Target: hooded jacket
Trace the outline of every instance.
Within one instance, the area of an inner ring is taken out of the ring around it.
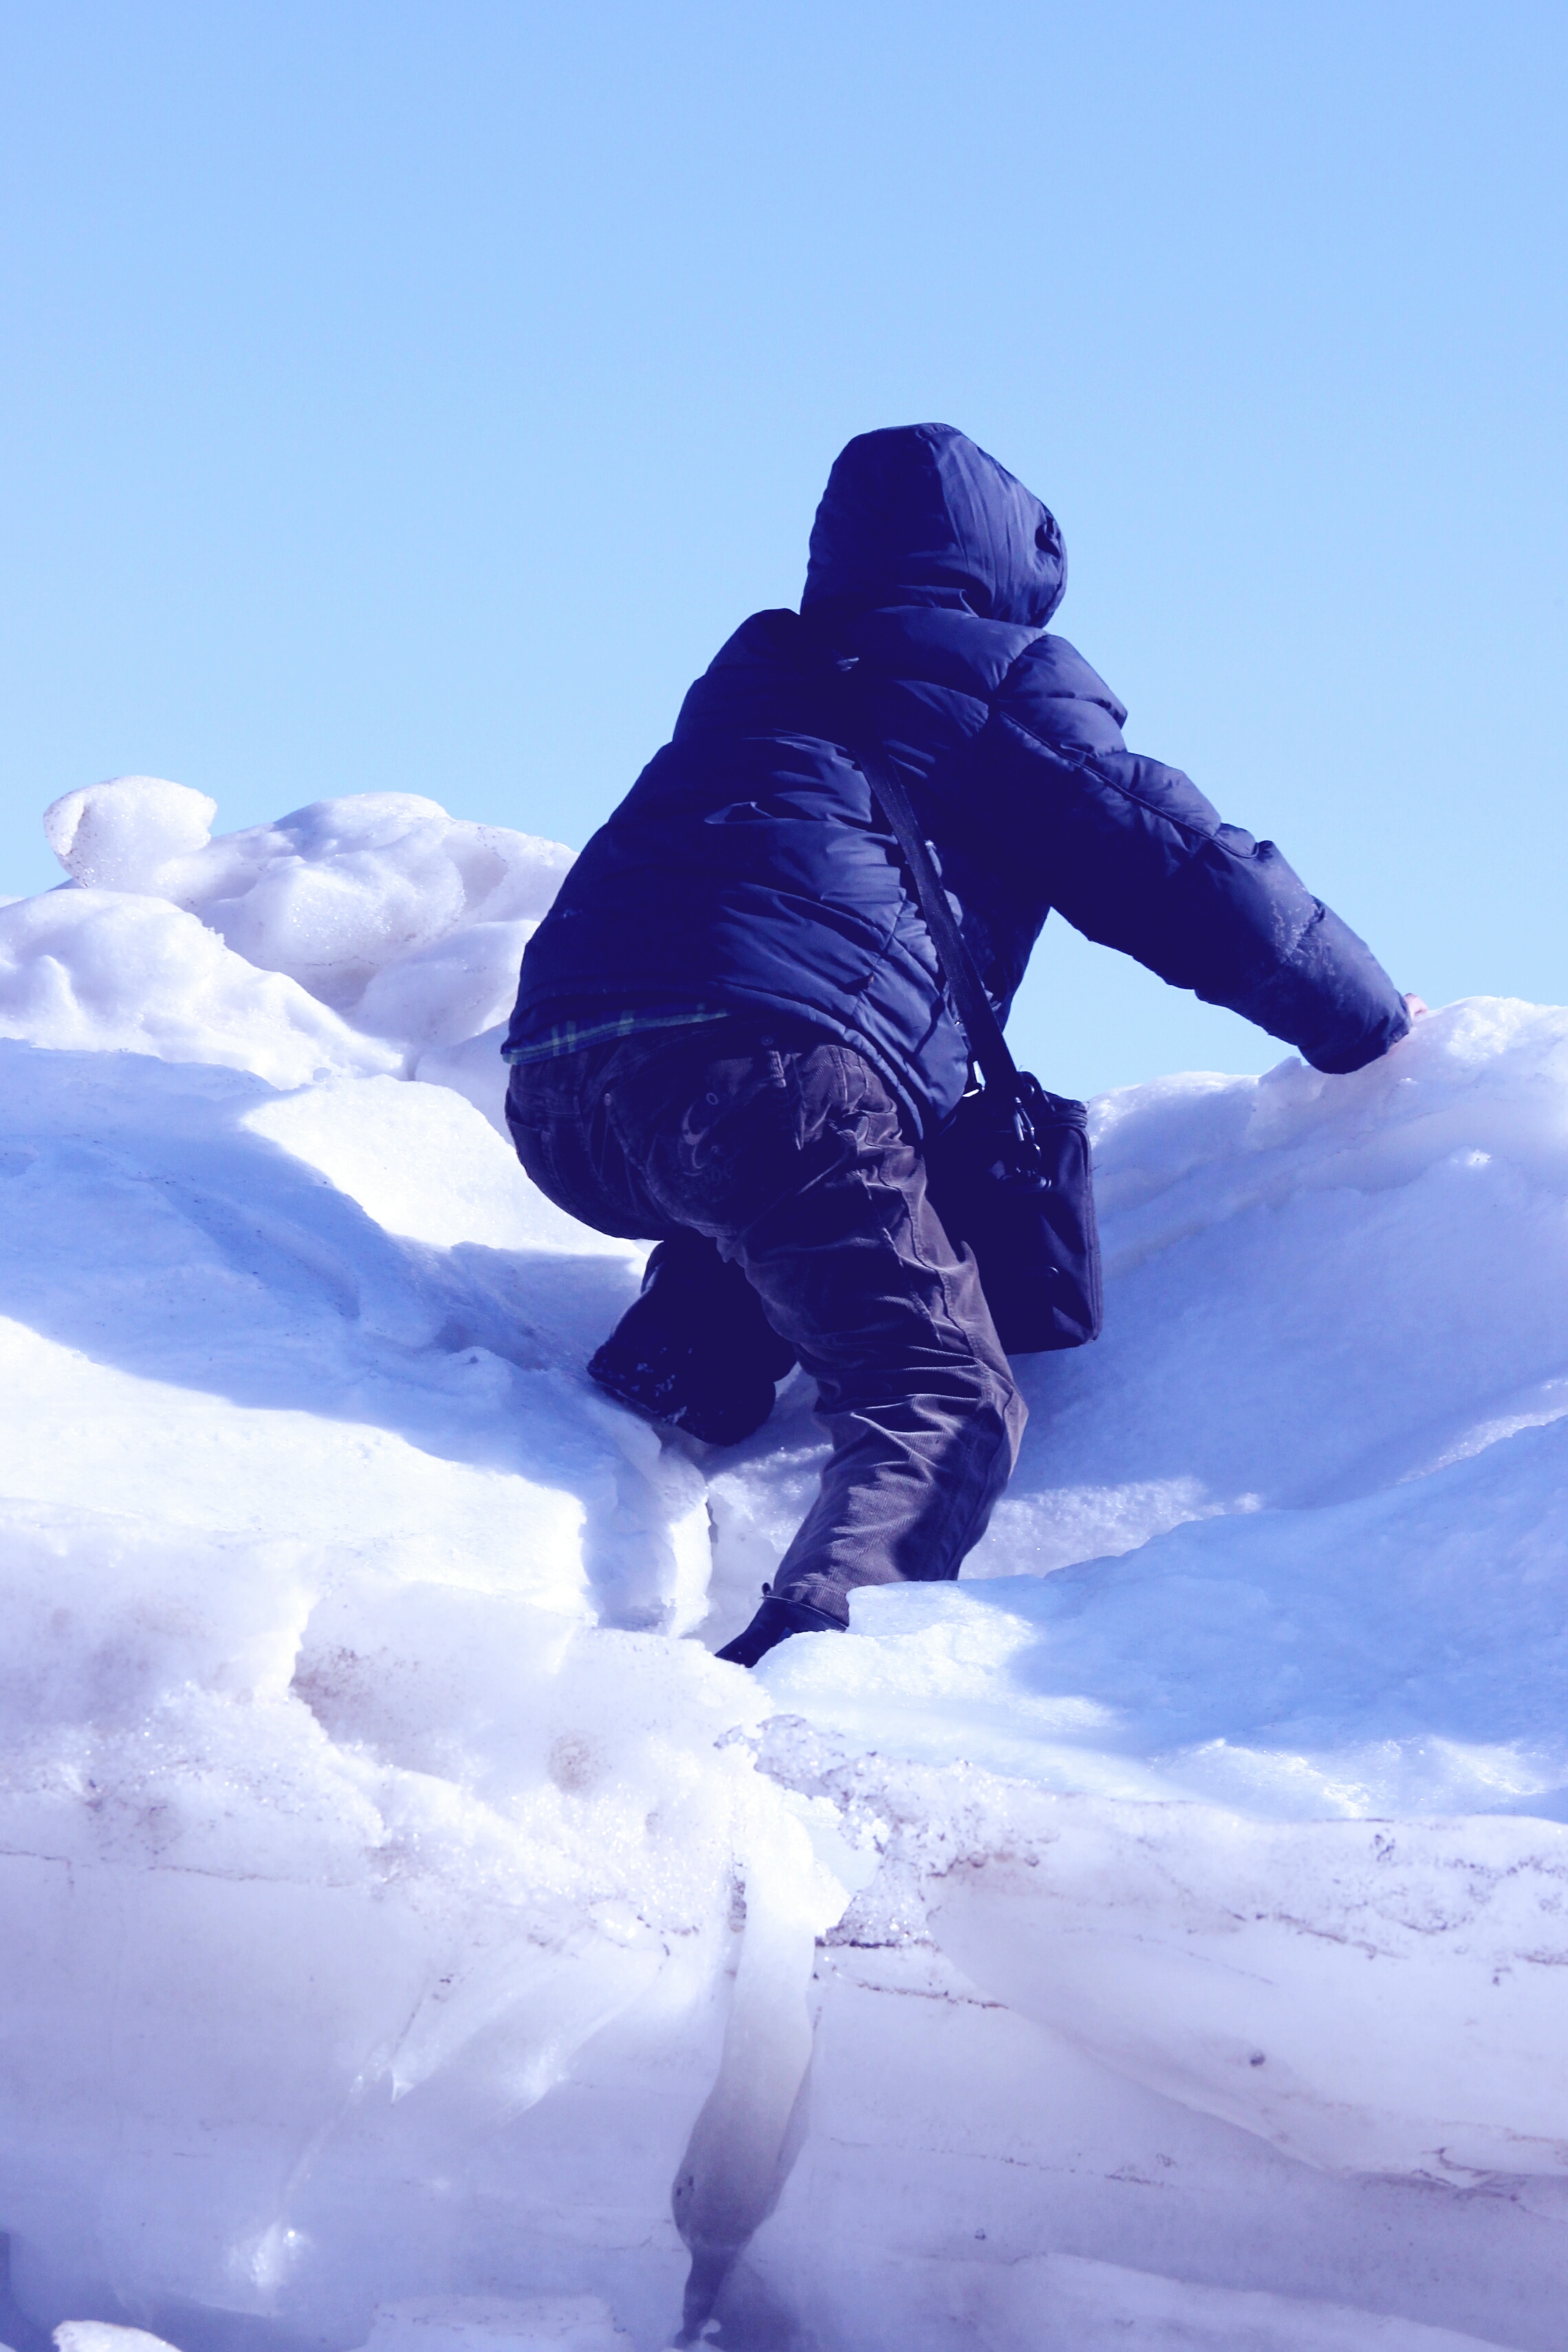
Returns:
[[[1350,1072],[1383,1054],[1409,1026],[1402,997],[1364,943],[1304,887],[1275,847],[1228,824],[1182,772],[1126,750],[1124,706],[1065,639],[1046,630],[1067,580],[1062,538],[1050,511],[998,464],[951,426],[921,425],[859,436],[838,458],[816,516],[801,611],[763,611],[744,623],[686,695],[673,736],[576,861],[527,950],[506,1053],[528,1046],[565,1019],[700,1006],[792,1015],[855,1046],[883,1071],[927,1131],[951,1113],[968,1079],[969,1051],[898,850],[849,747],[873,736],[905,783],[998,1012],[1004,1018],[1051,908],[1092,939],[1131,954],[1166,981],[1242,1014],[1326,1071]]]

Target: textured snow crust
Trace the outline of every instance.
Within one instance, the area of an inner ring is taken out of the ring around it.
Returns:
[[[674,2338],[691,2256],[737,2352],[1431,2352],[1558,2346],[1568,2229],[1568,1013],[1486,1000],[1448,1008],[1369,1072],[1169,1078],[1096,1106],[1110,1307],[1095,1349],[1021,1367],[1033,1416],[1018,1479],[961,1583],[864,1595],[849,1636],[799,1639],[748,1677],[709,1655],[747,1615],[809,1495],[822,1448],[799,1373],[759,1437],[728,1454],[667,1441],[597,1397],[580,1367],[636,1287],[641,1251],[580,1229],[531,1190],[500,1135],[497,1040],[520,950],[570,853],[398,795],[361,795],[215,840],[204,795],[129,778],[57,802],[47,823],[70,882],[0,909],[0,2222],[11,2247],[0,2334],[21,2351],[149,2352],[149,2336],[193,2352],[658,2352]]]

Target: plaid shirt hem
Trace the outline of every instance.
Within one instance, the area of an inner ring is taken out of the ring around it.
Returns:
[[[706,1024],[727,1018],[727,1008],[711,1008],[700,1005],[679,1011],[637,1008],[599,1020],[565,1019],[551,1024],[541,1035],[523,1045],[503,1048],[503,1059],[517,1066],[566,1055],[586,1046],[647,1032]]]

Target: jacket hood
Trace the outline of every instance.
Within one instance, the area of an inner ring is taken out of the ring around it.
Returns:
[[[814,521],[801,611],[830,619],[870,608],[915,605],[946,607],[995,620],[1044,627],[1066,590],[1066,555],[1059,528],[1048,509],[1001,466],[956,428],[936,423],[873,431],[852,439],[835,462]]]

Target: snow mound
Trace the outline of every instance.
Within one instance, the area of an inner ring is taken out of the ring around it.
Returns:
[[[65,795],[45,814],[49,844],[74,882],[88,888],[152,897],[194,915],[250,967],[287,977],[359,1029],[410,1050],[457,1045],[509,1012],[522,950],[572,858],[561,845],[503,828],[452,820],[436,803],[413,794],[366,793],[315,803],[266,825],[210,838],[215,803],[205,795],[162,779],[129,775]],[[84,1036],[37,1042],[120,1043]]]
[[[1021,1367],[1033,1414],[1019,1476],[962,1582],[862,1595],[849,1634],[797,1640],[747,1677],[709,1655],[747,1615],[808,1497],[822,1446],[798,1373],[766,1430],[730,1454],[661,1438],[596,1395],[580,1366],[636,1288],[642,1251],[581,1230],[533,1191],[500,1135],[498,1032],[520,950],[570,854],[402,795],[357,795],[216,839],[204,795],[139,777],[68,795],[47,819],[69,883],[0,910],[0,1548],[8,1641],[0,1661],[0,2225],[11,2246],[0,2333],[19,2352],[659,2352],[712,2305],[729,2351],[1429,2352],[1557,2347],[1568,2231],[1568,1013],[1484,1000],[1448,1009],[1357,1076],[1173,1077],[1095,1106],[1109,1312],[1095,1349]]]
[[[248,1070],[279,1087],[400,1067],[400,1054],[354,1032],[290,977],[257,970],[191,915],[158,899],[97,889],[50,893],[0,908],[0,1035],[61,1049],[119,1050]],[[131,971],[140,976],[134,992],[125,986]]]

